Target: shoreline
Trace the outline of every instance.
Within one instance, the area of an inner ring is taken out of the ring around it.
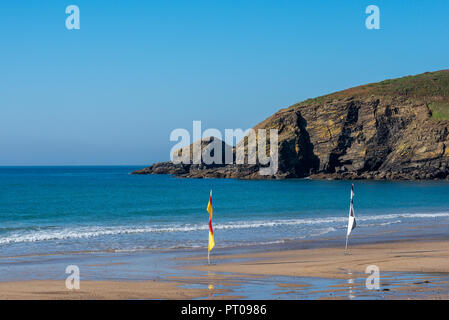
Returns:
[[[449,226],[449,221],[443,220],[437,221],[435,217],[435,220],[413,225],[404,223],[393,229],[387,227],[384,229],[370,229],[369,225],[362,233],[351,234],[350,245],[355,245],[398,242],[443,240],[449,238],[449,234],[445,233]],[[328,248],[344,246],[345,242],[345,226],[341,225],[337,230],[332,230],[333,234],[326,233],[314,235],[309,238],[301,237],[291,239],[285,238],[256,242],[243,243],[215,247],[213,251],[213,255],[220,256],[230,254],[234,255],[243,253],[250,253],[264,251],[268,250],[273,251],[288,251],[300,249]],[[197,246],[178,246],[171,247],[153,247],[130,249],[100,249],[36,252],[32,252],[20,254],[4,255],[0,255],[0,261],[11,259],[20,259],[46,257],[57,257],[91,255],[113,255],[156,254],[179,255],[197,255],[199,256],[207,250],[207,244],[201,247]],[[357,220],[362,220],[366,216],[360,215]],[[404,213],[405,216],[410,213]]]
[[[164,162],[156,162],[149,166],[130,172],[128,173],[131,175],[141,176],[152,175],[163,175],[170,176],[174,178],[185,179],[226,179],[248,181],[269,180],[284,180],[288,181],[297,180],[332,181],[348,181],[357,182],[361,181],[390,182],[428,182],[449,181],[449,175],[445,177],[423,178],[401,175],[396,175],[389,173],[389,175],[385,174],[381,177],[377,177],[375,172],[366,172],[362,175],[331,173],[317,173],[302,177],[282,177],[262,176],[262,175],[255,177],[218,175],[210,169],[204,169],[208,172],[204,173],[200,172],[194,175],[179,174],[171,171],[157,172],[152,172],[150,171],[153,165],[162,165],[170,162],[166,161]],[[226,168],[224,166],[217,168]]]

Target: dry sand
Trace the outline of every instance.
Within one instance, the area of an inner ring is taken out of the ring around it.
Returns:
[[[141,282],[121,281],[81,281],[79,290],[68,290],[65,286],[65,280],[37,280],[35,281],[5,282],[0,282],[0,299],[5,300],[9,299],[14,300],[18,300],[23,299],[27,300],[70,299],[92,300],[109,299],[117,300],[120,299],[190,299],[200,297],[207,297],[213,293],[222,293],[226,292],[225,290],[193,289],[187,289],[178,287],[183,283],[159,281],[145,281]]]

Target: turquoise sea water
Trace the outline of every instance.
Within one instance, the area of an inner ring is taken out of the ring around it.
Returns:
[[[185,248],[206,248],[208,236],[208,214],[206,210],[210,190],[213,190],[214,217],[213,222],[217,249],[266,244],[287,244],[293,241],[326,238],[344,238],[347,219],[351,181],[286,180],[280,181],[245,181],[225,179],[180,179],[165,175],[155,176],[141,176],[128,174],[139,167],[0,167],[0,256],[8,256],[79,251],[132,251],[150,249]],[[423,234],[445,233],[445,227],[449,222],[449,181],[413,182],[389,182],[355,181],[355,194],[354,203],[358,227],[353,232],[354,239],[363,234],[379,235],[393,233],[400,229],[404,235],[411,230],[425,230]]]

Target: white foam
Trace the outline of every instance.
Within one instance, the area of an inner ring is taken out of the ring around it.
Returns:
[[[63,227],[39,228],[33,228],[10,232],[5,236],[0,238],[0,245],[14,243],[77,239],[84,239],[105,236],[128,234],[161,233],[177,233],[201,231],[208,230],[208,226],[205,222],[204,224],[197,224],[149,226],[136,227],[130,226],[114,226],[106,227],[100,226],[78,227],[71,228]],[[316,232],[311,235],[319,235],[331,232],[340,226],[345,226],[347,220],[347,216],[333,216],[335,217],[311,218],[286,219],[246,221],[235,221],[227,223],[218,223],[214,224],[214,230],[228,230],[268,228],[274,228],[290,226],[317,226],[324,225],[325,229],[311,230]],[[438,213],[406,213],[375,215],[364,215],[356,216],[357,221],[362,223],[367,226],[385,225],[399,223],[403,219],[445,218],[449,217],[449,212],[442,212]],[[363,223],[363,222],[381,221],[381,223]]]
[[[310,234],[310,236],[315,237],[321,236],[328,233],[335,231],[336,231],[336,229],[332,227],[328,227],[328,228],[317,230],[317,232]]]

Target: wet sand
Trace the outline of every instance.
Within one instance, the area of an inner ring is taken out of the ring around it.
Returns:
[[[369,244],[355,246],[349,249],[350,254],[345,254],[343,248],[326,248],[282,251],[213,257],[215,263],[211,265],[199,265],[187,267],[192,269],[204,271],[223,272],[258,275],[277,275],[298,277],[313,277],[346,279],[351,278],[353,273],[364,274],[367,267],[374,264],[379,267],[381,273],[387,271],[421,273],[449,273],[449,241],[437,241],[409,241]],[[229,259],[245,259],[241,262],[225,262]]]
[[[378,299],[449,299],[449,241],[439,240],[415,240],[370,244],[363,244],[351,247],[349,256],[345,254],[342,248],[319,248],[212,256],[213,265],[207,265],[203,256],[193,256],[174,259],[176,272],[145,281],[130,281],[125,278],[121,281],[81,280],[81,290],[68,290],[65,286],[65,280],[37,280],[0,282],[0,299],[202,299],[350,299],[355,298]],[[382,289],[368,292],[365,287],[366,267],[373,265],[379,266]],[[132,264],[131,256],[124,256],[113,263],[113,267],[120,268]],[[91,267],[102,263],[87,264]]]

